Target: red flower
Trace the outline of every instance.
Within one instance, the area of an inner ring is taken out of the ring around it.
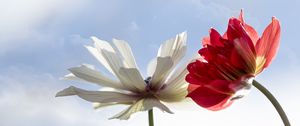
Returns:
[[[197,104],[210,110],[219,110],[229,106],[234,100],[243,97],[248,92],[251,87],[253,78],[258,74],[263,71],[264,68],[268,67],[275,55],[278,49],[280,36],[280,25],[278,20],[273,17],[271,22],[264,31],[261,37],[259,37],[256,31],[250,25],[246,24],[243,18],[243,12],[241,11],[239,18],[230,18],[227,30],[223,36],[222,36],[213,28],[209,30],[210,35],[202,40],[204,48],[200,49],[198,53],[201,55],[201,58],[191,63],[187,67],[189,73],[186,77],[186,81],[189,82],[189,92],[188,97],[192,98]]]

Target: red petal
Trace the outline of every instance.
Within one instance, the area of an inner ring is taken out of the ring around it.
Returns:
[[[247,73],[251,74],[255,72],[256,66],[256,62],[255,57],[256,59],[256,54],[253,43],[249,39],[242,37],[243,38],[238,38],[234,40],[234,47],[235,47],[233,51],[232,52],[233,56],[232,59],[233,63],[234,63],[238,66],[241,68],[243,68]],[[243,65],[241,66],[238,65]]]
[[[244,28],[243,27],[242,22],[238,19],[234,18],[230,18],[229,21],[228,25],[227,34],[228,40],[232,41],[237,38],[244,37],[249,37],[246,32]],[[251,40],[250,37],[249,39]]]
[[[238,20],[235,18],[230,18],[229,20],[228,27],[226,33],[226,37],[227,35],[228,40],[233,41],[233,39],[241,37],[240,36],[240,34],[237,28],[240,26],[238,25],[241,25],[239,20]]]
[[[214,47],[219,46],[223,46],[223,44],[221,40],[222,40],[222,36],[214,29],[212,27],[209,31],[210,36],[205,37],[202,39],[202,43],[204,47],[207,47],[207,45],[213,46]]]
[[[259,38],[258,34],[254,28],[247,24],[245,24],[244,27],[247,33],[250,37],[254,45],[256,45],[256,43],[257,43]]]
[[[238,38],[243,38],[247,41],[244,42],[251,42],[252,44],[252,40],[251,39],[245,30],[240,20],[239,20],[235,18],[231,18],[229,21],[227,32],[227,34],[228,40],[233,41]],[[250,43],[249,44],[250,46]],[[253,48],[254,50],[254,47]]]
[[[220,46],[221,46],[222,48],[223,44],[221,41],[221,36],[215,29],[211,28],[210,31],[210,43],[213,47]]]
[[[254,28],[247,24],[245,22],[243,16],[244,18],[243,10],[240,11],[239,19],[241,22],[247,33],[250,37],[252,41],[254,44],[254,46],[257,42],[259,38],[258,34]]]
[[[219,50],[216,48],[210,45],[207,45],[206,48],[203,48],[198,51],[198,52],[207,62],[211,62],[211,61],[215,60],[217,54]]]
[[[192,98],[192,100],[196,102],[198,105],[207,109],[216,111],[219,110],[223,109],[229,106],[230,102],[229,100],[231,96],[232,95],[229,95],[217,92],[206,87],[198,87],[197,89],[193,91],[188,94],[188,97]]]
[[[241,69],[246,69],[247,67],[246,63],[245,62],[245,61],[237,51],[235,48],[234,51],[233,49],[231,55],[230,59],[230,63],[235,67]]]
[[[218,104],[208,108],[207,109],[214,111],[216,111],[224,109],[230,106],[230,105],[234,102],[230,100],[229,101],[230,97],[227,97],[227,98],[223,100],[223,101]]]
[[[232,82],[225,80],[221,80],[220,79],[212,81],[209,85],[210,88],[221,93],[230,94],[234,93],[234,92],[229,86]]]
[[[239,19],[244,26],[245,22],[244,19],[243,16],[244,18],[243,14],[244,16],[243,9],[241,9],[240,14],[238,19]]]
[[[187,68],[189,72],[190,73],[186,76],[185,80],[191,84],[203,85],[210,82],[211,80],[207,74],[208,70],[207,63],[204,63],[197,60],[197,61],[190,63],[187,67]]]
[[[206,70],[205,63],[203,63],[200,61],[196,60],[196,61],[189,64],[188,63],[187,70],[191,73],[205,74],[206,72]]]
[[[271,62],[276,54],[279,46],[280,34],[280,25],[279,21],[275,18],[273,16],[272,21],[269,25],[268,25],[263,33],[262,37],[261,38],[258,42],[255,47],[256,48],[257,56],[265,57],[266,58],[266,62],[265,63],[264,68],[268,66]]]
[[[208,81],[209,80],[204,77],[194,75],[196,74],[190,73],[188,75],[187,74],[185,79],[188,83],[198,85],[205,85]]]

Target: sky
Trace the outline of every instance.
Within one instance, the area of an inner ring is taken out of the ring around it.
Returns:
[[[188,34],[188,51],[186,57],[189,58],[201,48],[201,38],[207,35],[209,28],[213,27],[222,33],[226,30],[228,19],[239,14],[240,9],[244,9],[246,22],[254,27],[260,34],[269,23],[273,15],[280,20],[282,29],[280,47],[276,58],[268,68],[255,79],[260,82],[272,92],[282,105],[288,116],[292,125],[300,125],[299,114],[300,99],[298,98],[300,89],[299,81],[300,69],[300,54],[298,38],[300,34],[298,30],[300,26],[299,8],[300,2],[296,0],[285,1],[273,0],[169,0],[162,1],[158,0],[146,1],[130,0],[126,1],[122,0],[38,0],[0,0],[0,126],[80,126],[84,125],[95,126],[138,126],[147,125],[147,112],[141,112],[134,114],[128,121],[112,120],[107,119],[127,106],[114,106],[95,111],[89,103],[77,97],[54,98],[56,92],[71,85],[87,89],[98,90],[97,86],[80,82],[59,80],[68,73],[67,69],[84,63],[93,64],[100,70],[105,70],[89,53],[83,46],[93,44],[89,36],[96,36],[101,39],[109,41],[114,38],[126,40],[130,44],[141,72],[146,76],[146,67],[149,61],[156,56],[159,45],[164,41],[186,30]],[[237,101],[227,109],[215,112],[205,110],[191,102],[174,104],[170,105],[175,114],[164,113],[154,108],[155,124],[159,126],[169,125],[176,126],[188,125],[217,126],[223,125],[238,126],[259,126],[263,125],[278,126],[283,125],[278,114],[270,103],[257,89],[253,88],[249,95]]]

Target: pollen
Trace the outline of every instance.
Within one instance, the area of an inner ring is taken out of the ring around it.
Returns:
[[[263,56],[260,56],[256,57],[256,64],[255,75],[259,74],[263,69],[263,67],[266,61],[266,58]]]

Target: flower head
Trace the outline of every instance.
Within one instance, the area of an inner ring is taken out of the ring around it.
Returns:
[[[108,87],[112,90],[89,91],[72,86],[57,93],[56,96],[67,96],[76,95],[85,100],[95,103],[95,108],[102,108],[100,107],[120,104],[129,105],[129,107],[111,118],[124,119],[128,119],[130,115],[136,112],[149,110],[155,107],[172,114],[170,109],[161,102],[178,102],[186,98],[187,92],[187,84],[184,79],[188,71],[183,67],[173,70],[180,60],[184,55],[186,51],[186,41],[187,37],[185,31],[172,39],[168,40],[161,45],[158,52],[157,57],[150,62],[147,69],[148,77],[144,79],[140,73],[136,64],[133,54],[129,45],[125,41],[121,40],[113,39],[113,45],[108,42],[92,37],[94,43],[94,47],[90,46],[86,46],[90,53],[113,75],[118,79],[113,79],[96,70],[93,66],[84,64],[78,67],[73,67],[68,70],[72,73],[65,76],[66,79],[87,81],[98,85],[102,87]]]
[[[204,47],[197,52],[201,55],[201,58],[196,61],[189,64],[187,68],[189,72],[185,79],[189,82],[189,92],[188,97],[191,97],[198,105],[211,110],[220,110],[230,105],[233,100],[240,98],[247,94],[252,85],[252,81],[255,76],[263,71],[272,61],[278,49],[280,34],[280,25],[278,20],[273,17],[271,22],[264,31],[261,37],[259,37],[257,32],[250,25],[246,24],[243,18],[243,12],[241,11],[239,18],[230,18],[227,30],[224,35],[220,35],[215,29],[211,28],[209,32],[209,37],[205,37],[202,41]]]

